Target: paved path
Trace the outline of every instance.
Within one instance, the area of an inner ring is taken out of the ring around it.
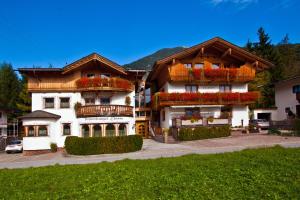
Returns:
[[[93,155],[91,156],[69,156],[59,152],[33,156],[24,156],[21,154],[10,154],[0,153],[0,168],[23,168],[45,166],[58,164],[62,165],[71,164],[78,164],[97,163],[105,161],[112,162],[117,160],[130,159],[151,159],[163,157],[174,157],[189,154],[211,154],[228,152],[239,151],[249,148],[270,147],[276,145],[280,145],[284,147],[300,147],[300,137],[287,137],[263,135],[245,135],[243,136],[234,136],[226,138],[204,140],[184,142],[176,144],[167,144],[159,143],[150,139],[144,140],[144,144],[142,150],[137,152],[118,154]]]

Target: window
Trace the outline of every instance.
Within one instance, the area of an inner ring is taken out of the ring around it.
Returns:
[[[66,97],[62,98],[60,98],[60,108],[70,108],[70,98]]]
[[[300,85],[297,85],[293,86],[293,90],[292,88],[293,93],[300,93]]]
[[[28,129],[28,136],[33,137],[31,136],[35,136],[35,135],[34,131],[35,133],[34,128],[33,126],[29,126]]]
[[[109,137],[116,136],[116,132],[115,127],[113,124],[108,124],[106,127],[106,136]]]
[[[204,63],[195,63],[194,68],[197,69],[203,69],[204,67]]]
[[[199,116],[200,114],[200,109],[198,108],[186,108],[185,111],[185,115],[188,116]]]
[[[198,92],[198,85],[186,85],[185,88],[186,92],[189,92],[194,93]]]
[[[119,136],[126,136],[126,125],[124,124],[120,124],[119,127]]]
[[[212,65],[212,69],[219,69],[220,68],[220,64],[218,63],[213,63]]]
[[[63,135],[71,135],[71,124],[67,123],[69,124],[63,124]]]
[[[87,125],[82,125],[82,137],[86,138],[89,137],[89,126]]]
[[[95,74],[91,73],[88,73],[87,76],[89,78],[95,78]]]
[[[0,119],[2,119],[2,112],[0,112]]]
[[[39,126],[38,132],[38,136],[47,136],[48,135],[47,131],[47,127],[45,126]]]
[[[93,128],[94,137],[101,137],[102,135],[102,129],[100,125],[94,125]]]
[[[189,69],[193,68],[192,67],[192,64],[190,63],[185,63],[184,66]]]
[[[100,98],[100,103],[103,105],[109,105],[110,103],[110,98],[108,97],[104,97]]]
[[[54,108],[54,98],[45,98],[44,101],[45,108]]]
[[[163,109],[162,114],[162,121],[165,121],[165,111]]]
[[[103,75],[102,73],[100,77],[103,78],[110,78],[111,75],[107,73],[104,73]]]
[[[232,88],[232,86],[230,85],[220,85],[219,88],[219,92],[231,92]]]
[[[84,98],[85,102],[85,105],[95,105],[95,98]]]

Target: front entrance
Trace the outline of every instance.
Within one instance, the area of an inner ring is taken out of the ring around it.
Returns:
[[[149,125],[148,121],[143,121],[139,122],[136,122],[136,132],[139,136],[140,135],[145,138],[148,138],[149,134],[149,130],[148,123]]]

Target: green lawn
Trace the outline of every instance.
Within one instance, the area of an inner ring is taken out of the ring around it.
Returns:
[[[164,158],[152,160],[126,160],[113,163],[107,163],[83,165],[57,166],[26,169],[6,170],[0,170],[0,199],[82,199],[197,199],[300,199],[300,149],[284,149],[279,147],[265,149],[247,150],[241,152],[212,155],[191,155],[174,158]]]

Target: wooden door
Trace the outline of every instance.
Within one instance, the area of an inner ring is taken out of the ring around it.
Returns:
[[[148,122],[146,121],[142,121],[144,122],[136,122],[136,131],[138,135],[140,135],[145,138],[148,138],[149,132]]]

